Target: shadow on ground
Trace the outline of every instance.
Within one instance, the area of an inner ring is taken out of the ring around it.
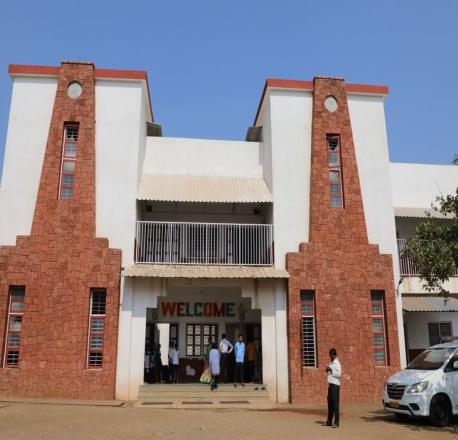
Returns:
[[[440,428],[430,425],[428,418],[406,418],[399,421],[394,415],[385,413],[382,409],[375,411],[371,411],[369,416],[361,416],[360,418],[365,422],[372,423],[376,422],[380,423],[380,422],[389,424],[402,426],[416,432],[446,432],[458,434],[458,417],[454,417],[450,425],[444,428]]]

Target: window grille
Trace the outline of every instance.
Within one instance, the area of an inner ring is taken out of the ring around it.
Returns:
[[[383,366],[388,364],[387,359],[386,334],[385,312],[384,295],[384,291],[371,291],[371,315],[373,339],[373,352],[375,364],[379,366]]]
[[[328,156],[329,179],[330,201],[331,207],[342,208],[343,206],[343,197],[342,182],[341,163],[340,136],[327,134],[326,136]]]
[[[91,298],[89,323],[88,342],[88,359],[87,363],[89,368],[101,368],[103,365],[104,331],[105,327],[106,305],[106,289],[91,289]]]
[[[71,123],[65,124],[64,131],[64,139],[62,153],[61,170],[61,174],[59,190],[59,199],[72,199],[74,196],[76,167],[77,145],[79,130],[79,124]]]
[[[314,291],[306,290],[300,292],[301,310],[302,349],[302,363],[303,367],[317,367],[316,335],[315,312],[314,295]]]
[[[15,286],[11,286],[9,298],[7,322],[5,342],[4,358],[3,362],[5,367],[18,367],[20,358],[20,346],[24,309],[25,287]]]

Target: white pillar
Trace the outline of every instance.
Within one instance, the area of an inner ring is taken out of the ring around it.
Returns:
[[[130,360],[131,346],[131,326],[133,305],[134,287],[134,279],[122,277],[121,282],[121,301],[119,315],[118,344],[117,359],[116,386],[116,398],[120,400],[129,400],[129,394]]]
[[[271,399],[275,401],[278,401],[277,384],[277,353],[276,346],[277,342],[276,333],[276,320],[275,305],[274,282],[271,280],[260,280],[258,283],[258,293],[257,297],[259,304],[257,305],[261,308],[262,342],[262,359],[263,381],[267,386]]]
[[[276,322],[275,326],[276,330],[276,364],[277,386],[277,401],[281,403],[285,403],[289,402],[289,382],[288,343],[287,320],[287,291],[286,282],[283,280],[275,280],[275,314]]]

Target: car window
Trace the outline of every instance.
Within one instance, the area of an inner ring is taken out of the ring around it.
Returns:
[[[440,368],[448,358],[455,348],[437,348],[435,349],[431,348],[420,353],[407,367],[407,369],[430,370],[434,370]]]

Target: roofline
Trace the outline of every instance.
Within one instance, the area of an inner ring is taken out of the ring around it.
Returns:
[[[104,69],[94,68],[94,75],[96,79],[128,80],[135,81],[143,81],[145,82],[151,116],[151,120],[154,121],[148,79],[147,72],[142,70],[109,69]],[[20,76],[34,76],[55,77],[59,77],[60,67],[52,66],[23,65],[15,64],[10,64],[8,67],[8,72],[11,77]]]
[[[300,90],[313,92],[314,87],[313,85],[313,81],[307,80],[295,80],[272,78],[267,78],[264,87],[257,110],[253,125],[256,125],[264,99],[268,89],[279,89]],[[345,89],[348,94],[358,94],[382,96],[386,96],[389,92],[389,87],[382,85],[354,84],[345,84]]]

